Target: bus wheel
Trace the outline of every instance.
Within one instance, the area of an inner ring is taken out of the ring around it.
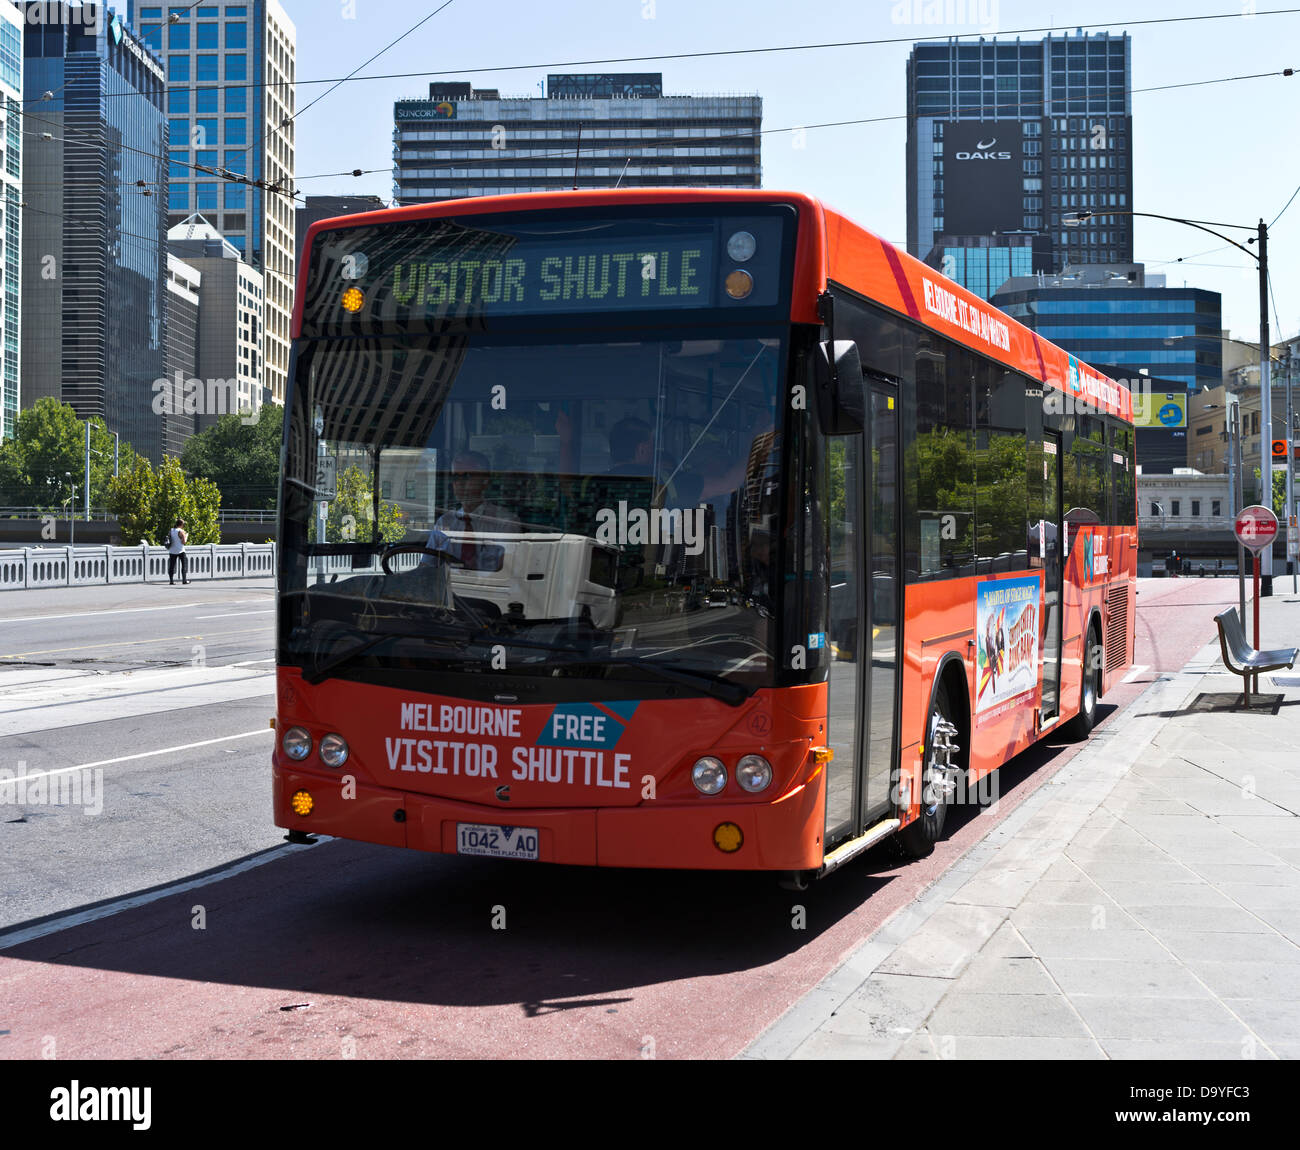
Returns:
[[[936,692],[927,730],[926,761],[922,782],[921,807],[920,816],[899,832],[898,841],[903,853],[914,858],[925,857],[932,853],[942,834],[947,809],[954,801],[958,776],[961,770],[959,762],[961,749],[956,740],[958,729],[954,721],[954,711],[945,685],[940,685]]]
[[[1102,688],[1102,648],[1094,628],[1090,628],[1083,661],[1080,706],[1079,712],[1068,728],[1069,733],[1076,741],[1086,739],[1095,727],[1097,708]]]

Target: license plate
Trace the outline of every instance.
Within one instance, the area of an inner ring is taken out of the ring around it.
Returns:
[[[459,823],[458,828],[458,854],[506,858],[538,860],[539,831],[535,828]]]

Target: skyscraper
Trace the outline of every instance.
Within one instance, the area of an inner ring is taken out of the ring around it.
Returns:
[[[1128,263],[1134,258],[1130,216],[1104,214],[1105,208],[1132,208],[1130,42],[1127,34],[1079,33],[1034,41],[958,40],[918,43],[907,63],[907,171],[908,251],[940,268],[942,256],[996,236],[1002,243],[1015,234],[1042,238],[1032,245],[1033,272],[1060,272],[1067,264]],[[1063,216],[1083,209],[1098,213],[1083,227],[1064,227]],[[998,290],[992,282],[981,295]]]
[[[1008,279],[990,301],[1032,330],[1110,376],[1127,380],[1133,395],[1138,461],[1148,473],[1184,466],[1187,453],[1187,397],[1202,388],[1218,386],[1222,370],[1220,293],[1194,288],[1166,286],[1164,275],[1146,275],[1142,264],[1080,266],[1065,275]]]
[[[475,89],[467,82],[430,83],[428,99],[399,100],[394,107],[394,197],[401,205],[450,198],[569,188],[671,186],[760,187],[762,101],[759,96],[664,96],[661,74],[548,75],[545,97],[501,97],[497,89]]]
[[[0,102],[3,112],[3,131],[0,135],[3,160],[0,164],[0,220],[4,221],[0,240],[0,345],[4,354],[0,365],[0,439],[13,434],[19,406],[20,378],[21,221],[22,106],[23,15],[17,8],[5,3],[0,8]]]
[[[165,59],[171,158],[167,218],[169,228],[199,210],[254,268],[264,273],[266,289],[265,359],[261,374],[265,396],[282,403],[287,375],[295,270],[293,85],[295,78],[296,29],[277,0],[250,0],[246,3],[166,7],[130,0],[131,18],[145,41]]]
[[[29,143],[23,167],[22,292],[25,301],[20,374],[23,406],[49,395],[71,404],[82,419],[98,416],[143,454],[157,461],[162,453],[162,420],[152,409],[153,382],[163,375],[166,271],[162,200],[166,193],[164,74],[159,62],[110,9],[90,4],[75,7],[34,1],[25,5],[24,88],[33,95],[20,119]]]

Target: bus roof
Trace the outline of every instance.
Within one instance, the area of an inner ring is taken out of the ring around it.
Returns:
[[[309,229],[303,251],[303,268],[309,267],[313,240],[322,231],[458,216],[626,205],[741,203],[788,204],[797,208],[799,223],[791,321],[817,323],[816,298],[834,282],[918,322],[975,351],[1003,363],[1089,407],[1132,421],[1131,391],[1098,372],[938,272],[805,193],[761,189],[631,188],[539,192],[447,200],[338,217],[316,222]],[[293,338],[300,337],[306,276],[298,278],[292,329]]]

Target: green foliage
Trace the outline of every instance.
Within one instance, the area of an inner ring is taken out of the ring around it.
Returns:
[[[108,505],[119,522],[123,542],[128,545],[152,540],[154,528],[153,508],[158,485],[152,468],[147,460],[138,458],[133,469],[123,471],[111,484]]]
[[[354,465],[346,469],[338,476],[336,498],[329,502],[326,526],[326,542],[370,541],[373,537],[373,487],[370,476]],[[379,507],[379,535],[384,542],[396,542],[405,538],[406,530],[403,513],[399,505],[381,500]],[[317,542],[317,518],[313,515],[309,528],[309,540]]]
[[[15,506],[33,506],[45,510],[59,509],[70,498],[72,485],[76,485],[78,506],[84,501],[85,465],[85,424],[71,406],[46,396],[18,415],[14,436],[0,444],[0,503]],[[104,504],[113,475],[114,439],[101,417],[91,418],[91,448],[90,483],[92,504]],[[122,473],[133,469],[139,456],[127,443],[121,444],[120,461]]]
[[[256,423],[244,423],[244,417],[236,414],[222,416],[216,424],[188,440],[181,457],[181,464],[188,474],[210,480],[221,492],[224,504],[229,507],[256,509],[274,509],[277,496],[284,409],[277,405],[265,405],[260,410]]]
[[[196,545],[221,542],[217,518],[221,497],[215,486],[205,479],[187,480],[178,461],[168,456],[156,472],[146,460],[140,459],[129,473],[124,473],[110,485],[109,506],[121,526],[123,544],[132,545],[144,542],[165,546],[170,529],[178,518],[185,520],[189,544]]]

